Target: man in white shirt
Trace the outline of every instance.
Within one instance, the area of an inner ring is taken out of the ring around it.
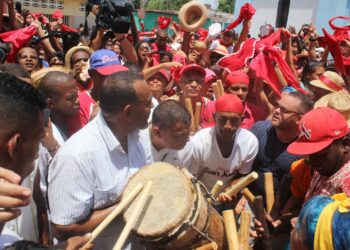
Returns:
[[[70,235],[82,235],[95,229],[107,216],[114,208],[130,176],[146,164],[146,153],[141,143],[138,130],[147,127],[147,120],[152,106],[152,95],[148,85],[136,72],[128,71],[123,71],[111,75],[101,84],[100,101],[101,111],[95,119],[75,134],[62,146],[50,165],[48,181],[49,181],[48,196],[52,221],[56,237],[61,240],[66,238]],[[120,218],[110,224],[94,242],[95,249],[112,249],[118,235],[121,231],[123,225]],[[136,245],[129,245],[124,249],[130,249]]]
[[[252,165],[258,150],[258,142],[255,136],[246,129],[240,128],[241,118],[244,108],[241,101],[237,96],[230,94],[225,94],[217,100],[215,105],[216,111],[214,117],[216,125],[213,127],[200,130],[192,139],[194,145],[193,152],[194,159],[198,162],[199,166],[194,173],[200,181],[204,183],[209,190],[213,187],[217,180],[222,180],[224,183],[224,187],[228,187],[232,180],[238,178],[251,172]]]
[[[175,166],[188,168],[190,166],[192,157],[192,144],[189,140],[191,120],[191,116],[186,108],[180,102],[173,100],[167,100],[160,103],[154,110],[152,117],[152,123],[148,129],[142,131],[142,140],[145,148],[150,148],[152,153],[150,159],[148,159],[148,163],[159,162],[166,162]]]

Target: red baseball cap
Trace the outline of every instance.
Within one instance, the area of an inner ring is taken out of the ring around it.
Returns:
[[[215,108],[216,112],[229,112],[241,114],[243,113],[244,109],[243,105],[241,101],[236,95],[230,94],[225,94],[219,98],[216,102],[215,104]]]
[[[334,140],[341,138],[345,136],[349,133],[349,128],[347,123],[344,117],[337,111],[327,107],[321,107],[308,112],[300,119],[299,124],[299,135],[297,140],[292,143],[288,146],[287,151],[292,154],[301,155],[308,155],[316,153],[322,150],[331,145]]]
[[[200,73],[205,77],[206,73],[204,68],[203,68],[197,64],[191,64],[183,66],[181,70],[180,71],[180,76],[181,76],[188,71],[192,70],[196,71]]]

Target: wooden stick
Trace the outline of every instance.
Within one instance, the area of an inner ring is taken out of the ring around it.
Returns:
[[[218,247],[216,243],[214,242],[210,243],[209,243],[200,247],[199,247],[194,250],[218,250]]]
[[[250,226],[251,218],[252,214],[248,211],[242,211],[241,216],[241,220],[239,232],[238,236],[238,240],[240,245],[240,250],[249,250],[249,244],[250,230]]]
[[[220,191],[223,185],[223,182],[220,180],[218,180],[215,184],[210,192],[210,193],[213,198],[217,198],[216,197]],[[208,203],[211,204],[212,201],[209,197],[208,199]]]
[[[255,197],[253,193],[251,193],[251,192],[248,188],[244,188],[241,192],[243,195],[247,200],[251,209],[253,212],[254,214],[254,201]]]
[[[220,94],[219,88],[217,83],[213,83],[212,86],[214,92],[215,100],[218,100],[219,99],[221,95]]]
[[[195,132],[195,128],[194,115],[192,105],[191,99],[189,98],[185,98],[185,103],[186,107],[189,112],[191,116],[191,131]]]
[[[247,202],[252,202],[250,203],[254,204],[254,200],[255,198],[254,194],[252,194],[250,190],[248,188],[244,188],[242,191],[243,196],[249,201]]]
[[[233,196],[235,195],[245,187],[258,178],[258,174],[254,171],[248,175],[239,179],[239,181],[228,189],[225,193],[226,194],[232,197]]]
[[[232,209],[230,210],[224,210],[223,213],[224,222],[226,235],[228,243],[228,249],[231,250],[237,250],[239,249],[239,245],[237,231],[235,219],[233,210]]]
[[[201,106],[202,105],[201,102],[196,102],[196,106],[194,116],[195,130],[198,131],[199,126],[200,122]]]
[[[262,238],[263,250],[272,250],[271,245],[270,239],[270,235],[267,223],[265,214],[263,197],[261,196],[256,196],[254,200],[255,210],[255,215],[257,219],[262,224],[263,228],[263,238]]]
[[[126,197],[123,197],[121,201],[111,213],[96,227],[92,233],[92,237],[91,238],[82,248],[83,249],[85,248],[96,239],[101,232],[116,218],[131,202],[140,192],[143,188],[143,184],[139,183]]]
[[[274,202],[274,191],[273,174],[270,172],[266,173],[264,173],[264,184],[265,188],[266,204],[266,209],[268,213],[270,213],[272,209]]]
[[[148,181],[137,202],[131,215],[129,220],[126,224],[121,233],[113,248],[113,250],[121,250],[131,230],[146,204],[147,200],[149,196],[149,193],[153,183],[152,181]]]
[[[219,89],[220,96],[224,95],[224,88],[221,80],[217,80],[217,82]]]

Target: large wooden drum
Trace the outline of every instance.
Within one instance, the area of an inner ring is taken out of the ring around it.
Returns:
[[[183,169],[181,170],[167,163],[160,162],[141,168],[129,181],[124,191],[123,196],[128,194],[139,183],[145,184],[151,179],[153,183],[150,193],[150,197],[135,226],[132,232],[135,234],[154,249],[192,249],[213,241],[217,243],[219,249],[226,249],[226,242],[223,221],[220,215],[206,201],[202,194],[200,186],[192,177],[188,171]],[[125,212],[123,217],[127,222],[137,202],[137,197]]]

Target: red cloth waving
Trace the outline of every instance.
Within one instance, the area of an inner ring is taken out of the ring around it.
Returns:
[[[231,72],[241,69],[246,66],[248,65],[248,60],[252,58],[253,58],[255,49],[255,44],[257,40],[253,39],[247,39],[242,45],[239,51],[235,53],[231,54],[220,59],[217,63],[220,67],[224,68]]]
[[[337,26],[333,24],[334,20],[339,19],[350,20],[350,17],[342,16],[338,16],[330,19],[329,22],[330,27],[334,30],[334,36],[338,42],[340,42],[346,39],[346,40],[350,40],[350,25],[344,26]]]
[[[248,65],[249,59],[253,58],[255,54],[259,53],[263,49],[268,46],[273,46],[281,42],[281,34],[290,35],[289,32],[283,29],[279,29],[279,30],[264,38],[260,40],[251,39],[247,39],[241,46],[240,50],[237,52],[224,57],[218,61],[218,65],[223,68],[227,69],[229,72],[241,69]]]
[[[12,43],[12,49],[10,53],[7,58],[8,63],[9,62],[14,62],[15,60],[15,55],[19,49],[25,45],[31,37],[32,38],[37,32],[37,27],[33,25],[31,25],[24,28],[16,30],[3,33],[0,34],[0,38],[3,42]]]
[[[250,20],[256,12],[256,10],[250,3],[246,3],[241,7],[240,12],[240,13],[236,20],[231,23],[226,29],[226,31],[232,30],[233,29],[237,26],[244,20]]]
[[[171,19],[170,17],[160,16],[157,19],[159,28],[162,29],[167,29],[169,25],[170,25]]]
[[[64,24],[62,24],[61,29],[62,32],[77,32],[75,33],[79,32],[77,30],[70,27]]]
[[[307,93],[300,87],[299,81],[295,77],[285,60],[283,59],[280,51],[278,48],[271,46],[267,46],[260,54],[253,59],[249,67],[256,72],[256,76],[264,80],[268,84],[269,84],[274,91],[280,95],[283,87],[280,83],[274,70],[273,63],[277,63],[284,77],[290,86],[303,93]]]
[[[346,74],[346,68],[349,68],[350,64],[350,58],[346,57],[343,56],[341,51],[337,40],[336,37],[330,34],[324,29],[322,29],[324,33],[327,44],[330,52],[333,57],[336,70],[340,73],[345,74]]]

